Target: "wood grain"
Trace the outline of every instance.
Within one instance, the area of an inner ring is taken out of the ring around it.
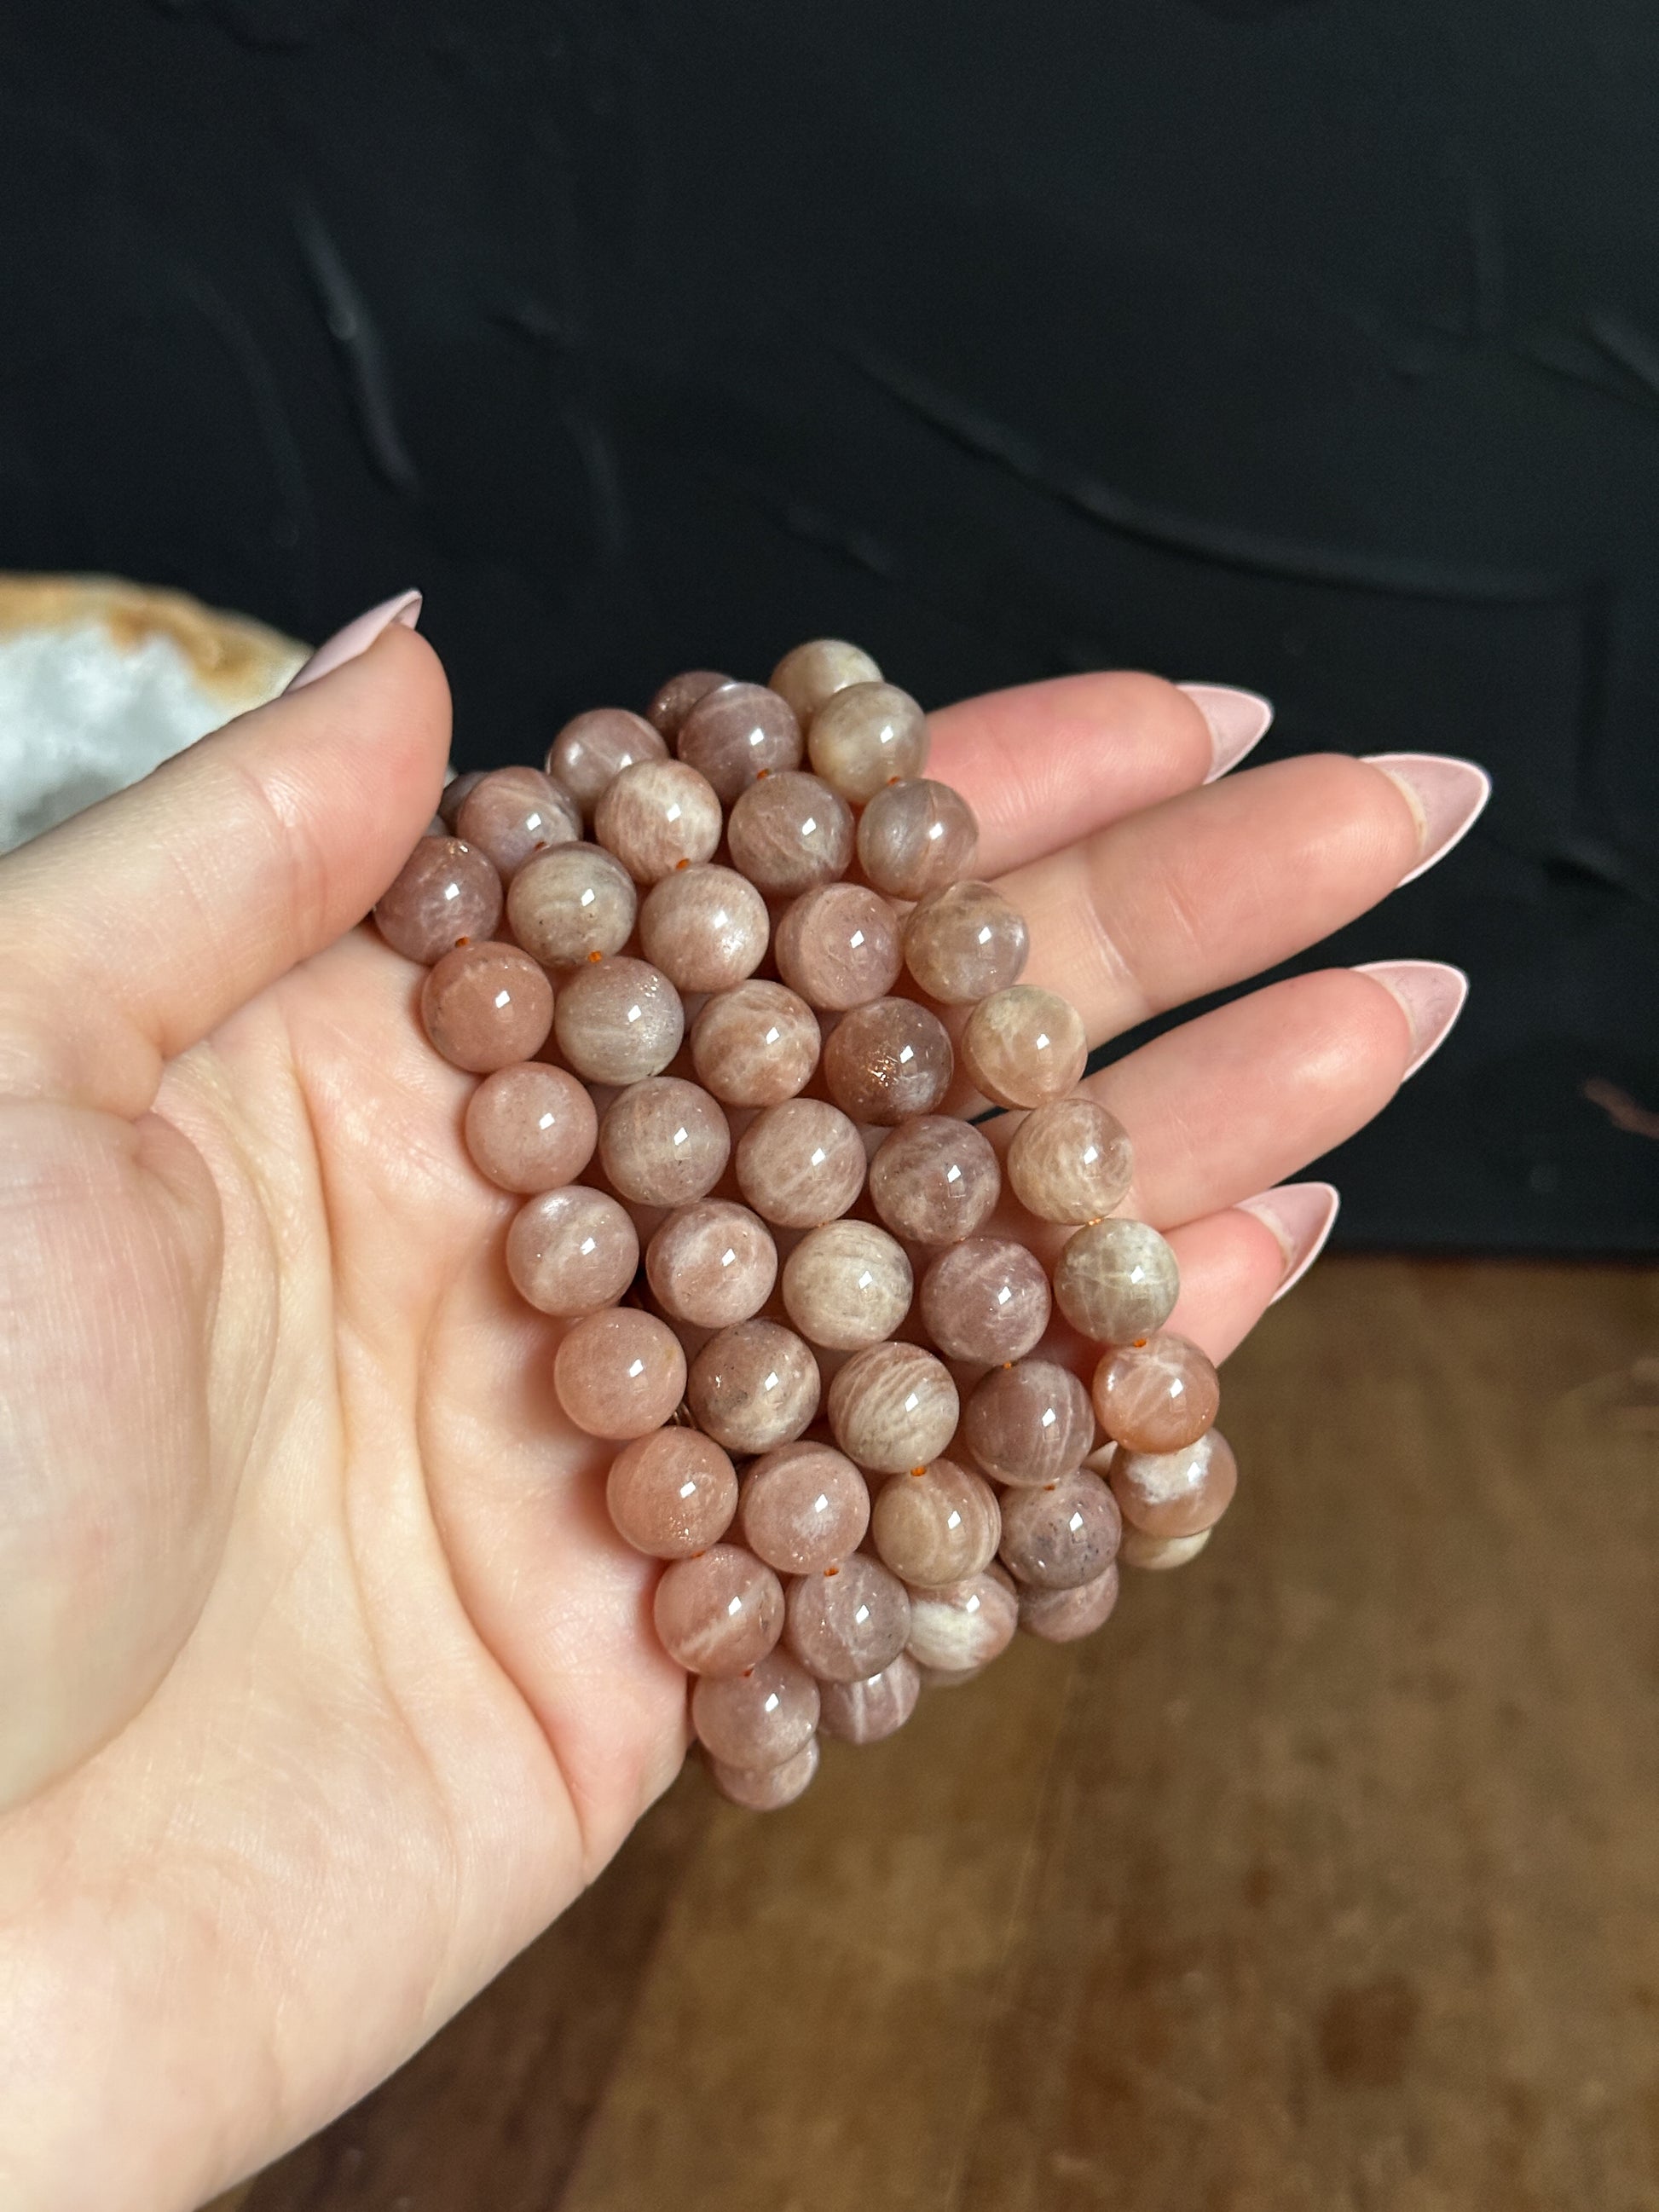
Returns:
[[[1659,2201],[1659,1284],[1636,1271],[1346,1259],[1326,1263],[1228,1366],[1224,1420],[1243,1468],[1239,1502],[1203,1557],[1176,1575],[1129,1577],[1117,1618],[1083,1647],[1018,1646],[980,1681],[930,1696],[900,1739],[860,1752],[833,1745],[805,1801],[764,1821],[732,1813],[689,1771],[593,1891],[398,2077],[254,2185],[244,2212],[1636,2212]]]

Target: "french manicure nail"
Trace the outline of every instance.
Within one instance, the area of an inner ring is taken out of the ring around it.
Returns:
[[[1366,757],[1367,763],[1382,771],[1402,791],[1418,822],[1419,856],[1414,866],[1401,879],[1401,885],[1413,882],[1446,855],[1465,836],[1486,806],[1492,790],[1490,776],[1474,763],[1452,757],[1403,753]]]
[[[1270,702],[1259,695],[1237,688],[1196,683],[1182,683],[1177,686],[1199,707],[1210,727],[1212,747],[1212,765],[1204,781],[1212,783],[1237,765],[1254,749],[1272,723],[1273,711]]]
[[[1449,963],[1422,960],[1403,960],[1363,964],[1353,971],[1372,977],[1393,995],[1404,1011],[1411,1030],[1412,1055],[1402,1074],[1402,1081],[1417,1073],[1441,1046],[1459,1017],[1468,994],[1469,981],[1463,970]]]
[[[417,625],[422,605],[422,594],[412,589],[386,600],[337,631],[296,673],[286,688],[289,692],[310,685],[367,651],[393,622],[412,629]]]
[[[1279,1243],[1285,1261],[1283,1276],[1271,1304],[1285,1296],[1310,1269],[1326,1244],[1340,1211],[1340,1194],[1335,1187],[1322,1182],[1279,1186],[1238,1202],[1238,1209],[1251,1213],[1272,1231]]]

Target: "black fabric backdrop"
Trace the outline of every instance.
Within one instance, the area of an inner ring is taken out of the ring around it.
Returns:
[[[1335,1158],[1349,1242],[1640,1252],[1659,1231],[1659,21],[1644,0],[1059,0],[679,5],[655,0],[6,0],[0,58],[0,567],[108,570],[179,585],[313,638],[387,591],[418,582],[457,690],[461,763],[530,757],[577,707],[642,696],[687,661],[760,675],[800,635],[852,635],[927,702],[1050,672],[1127,663],[1266,690],[1280,715],[1265,750],[1449,749],[1490,764],[1498,797],[1468,846],[1318,957],[1449,956],[1475,978],[1461,1030],[1382,1123]]]

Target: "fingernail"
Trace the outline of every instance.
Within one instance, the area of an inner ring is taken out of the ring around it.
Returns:
[[[290,692],[315,682],[368,650],[386,629],[397,622],[411,629],[416,628],[422,605],[422,594],[411,589],[383,602],[337,631],[296,673],[285,690]]]
[[[1403,792],[1418,822],[1419,859],[1401,883],[1408,884],[1444,857],[1467,833],[1484,809],[1491,795],[1492,781],[1486,772],[1474,763],[1452,757],[1403,753],[1366,757],[1367,763],[1382,770]]]
[[[1353,971],[1370,976],[1389,991],[1405,1012],[1411,1030],[1412,1055],[1404,1071],[1402,1081],[1417,1073],[1442,1045],[1458,1018],[1468,994],[1469,981],[1464,971],[1449,963],[1421,960],[1404,960],[1363,964]]]
[[[1271,1304],[1283,1297],[1304,1278],[1322,1251],[1340,1212],[1340,1199],[1337,1188],[1323,1182],[1279,1186],[1238,1202],[1238,1208],[1259,1218],[1277,1237],[1285,1258],[1284,1275]]]
[[[1212,746],[1212,765],[1204,781],[1212,782],[1237,765],[1257,744],[1271,725],[1273,711],[1270,702],[1259,695],[1236,688],[1196,683],[1183,683],[1177,686],[1196,703],[1209,725]]]

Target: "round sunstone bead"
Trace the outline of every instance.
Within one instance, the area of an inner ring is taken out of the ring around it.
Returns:
[[[1081,1466],[1094,1447],[1095,1420],[1088,1393],[1074,1373],[1055,1362],[1034,1357],[990,1371],[979,1381],[968,1401],[963,1419],[964,1437],[980,1466],[996,1480],[1018,1486],[1040,1486]]]
[[[896,1235],[924,1245],[949,1244],[975,1231],[994,1211],[1001,1192],[1001,1175],[994,1151],[981,1133],[969,1124],[947,1116],[926,1115],[901,1124],[884,1139],[869,1164],[871,1200],[882,1219]]]
[[[896,1733],[911,1717],[921,1693],[921,1677],[915,1662],[902,1651],[881,1671],[848,1683],[821,1683],[820,1732],[857,1746],[880,1741]]]
[[[651,1290],[665,1313],[678,1322],[704,1328],[723,1329],[756,1316],[770,1297],[777,1272],[776,1247],[765,1224],[747,1208],[726,1200],[707,1199],[674,1209],[658,1226],[646,1249],[646,1271]]]
[[[762,891],[773,897],[793,897],[843,876],[855,846],[853,816],[845,801],[818,777],[802,771],[785,771],[769,775],[750,787],[734,803],[726,828],[732,863]]]
[[[712,1676],[733,1676],[758,1663],[778,1641],[786,1618],[783,1589],[774,1571],[741,1546],[720,1543],[697,1555],[674,1562],[662,1574],[653,1600],[653,1616],[659,1638],[670,1657],[691,1673]]]
[[[802,894],[780,916],[774,939],[774,951],[781,976],[810,1006],[828,1012],[844,1012],[887,995],[898,975],[902,962],[898,926],[891,908],[878,892],[857,884],[834,882]]]
[[[731,1140],[727,1118],[718,1103],[696,1085],[672,1077],[648,1078],[620,1091],[606,1110],[599,1131],[599,1158],[613,1189],[627,1201],[653,1206],[678,1206],[703,1196],[719,1181],[729,1157]]]
[[[557,1317],[574,1317],[614,1304],[632,1281],[639,1257],[638,1237],[625,1209],[608,1194],[573,1184],[529,1199],[507,1228],[506,1264],[515,1287],[530,1305]]]
[[[1054,1296],[1066,1318],[1083,1334],[1103,1344],[1130,1344],[1159,1329],[1173,1310],[1179,1293],[1179,1269],[1174,1253],[1164,1239],[1147,1224],[1127,1219],[1107,1219],[1079,1228],[1065,1245],[1054,1270]]]
[[[871,1527],[876,1549],[884,1563],[908,1585],[935,1589],[982,1571],[995,1557],[1000,1536],[1000,1516],[996,1494],[981,1477],[945,1458],[891,1477],[882,1487],[874,1504]]]
[[[562,981],[556,999],[555,1033],[561,1052],[574,1072],[593,1082],[621,1087],[660,1073],[678,1053],[684,1034],[684,1010],[679,996],[668,979],[647,963],[624,955],[580,967]]]
[[[635,882],[651,886],[671,875],[682,863],[695,864],[711,860],[719,846],[723,813],[717,796],[704,777],[680,761],[659,760],[637,763],[623,771],[601,795],[594,813],[595,841],[621,861]]]
[[[392,948],[407,957],[429,967],[461,943],[491,939],[502,915],[503,895],[500,874],[486,854],[457,837],[426,836],[418,841],[404,866],[373,909],[380,933]]]
[[[865,875],[874,886],[891,897],[916,901],[956,881],[971,868],[978,847],[978,823],[966,802],[948,785],[918,778],[890,785],[873,794],[860,816],[857,833],[857,854]]]
[[[710,691],[732,680],[725,673],[705,669],[690,669],[678,673],[666,680],[655,693],[647,710],[647,718],[667,742],[672,744],[691,708]]]
[[[478,778],[459,805],[456,816],[457,835],[487,854],[505,882],[536,852],[581,838],[581,818],[573,801],[540,771],[530,767],[514,767],[491,772]]]
[[[812,1676],[786,1651],[774,1650],[739,1675],[702,1676],[694,1686],[690,1703],[693,1728],[706,1749],[726,1765],[752,1772],[775,1768],[800,1753],[812,1738],[819,1717],[819,1689]]]
[[[910,694],[884,682],[865,682],[840,688],[816,710],[808,728],[807,748],[812,769],[849,802],[862,805],[890,781],[920,776],[927,764],[929,740],[925,714]]]
[[[767,687],[734,681],[708,690],[692,708],[679,729],[676,743],[678,757],[702,774],[727,807],[762,775],[799,768],[803,750],[799,724],[787,701]]]
[[[910,1631],[911,1603],[902,1583],[879,1561],[857,1552],[840,1564],[795,1579],[788,1587],[785,1640],[791,1652],[822,1680],[848,1681],[866,1678],[889,1665],[904,1650]]]
[[[796,1097],[763,1111],[748,1126],[736,1148],[735,1172],[743,1195],[764,1219],[781,1227],[803,1228],[818,1225],[843,1215],[862,1190],[868,1161],[856,1126],[836,1107],[820,1100]]]
[[[1042,1264],[1026,1246],[1009,1239],[976,1236],[946,1248],[932,1261],[922,1278],[920,1296],[921,1316],[933,1342],[949,1358],[981,1365],[1013,1361],[1031,1352],[1047,1331],[1051,1309],[1048,1278]]]
[[[1022,915],[989,884],[966,880],[930,894],[908,916],[903,931],[904,959],[914,980],[930,998],[945,1004],[974,1002],[1017,984],[1029,954],[1029,931]]]
[[[1097,1366],[1092,1384],[1093,1405],[1106,1433],[1133,1453],[1173,1454],[1196,1443],[1212,1425],[1219,1407],[1219,1380],[1214,1365],[1197,1346],[1173,1334],[1158,1334],[1143,1343],[1110,1346]]]
[[[1121,1529],[1121,1514],[1111,1492],[1098,1475],[1080,1468],[1042,1486],[1009,1490],[1003,1495],[1000,1554],[1005,1564],[1022,1583],[1053,1589],[1073,1588],[1103,1575],[1116,1554]]]
[[[617,858],[599,846],[580,842],[557,846],[528,859],[515,874],[507,893],[507,914],[519,943],[538,962],[552,969],[574,967],[593,956],[618,953],[633,932],[638,902],[633,881]]]
[[[1133,1170],[1132,1146],[1121,1123],[1105,1108],[1084,1097],[1057,1100],[1030,1113],[1015,1133],[1007,1158],[1007,1177],[1021,1203],[1042,1220],[1062,1224],[1081,1224],[1097,1220],[1113,1212],[1130,1189]]]
[[[1091,1581],[1060,1590],[1022,1585],[1018,1594],[1020,1628],[1027,1633],[1049,1642],[1068,1642],[1090,1635],[1102,1626],[1115,1607],[1119,1592],[1119,1571],[1116,1561]]]
[[[504,1189],[528,1195],[571,1183],[590,1161],[597,1142],[598,1118],[588,1089],[566,1071],[538,1061],[499,1068],[477,1085],[465,1111],[465,1133],[469,1153],[482,1174]]]
[[[851,1010],[836,1024],[824,1044],[823,1058],[824,1084],[836,1104],[859,1122],[890,1127],[931,1112],[944,1101],[954,1072],[954,1057],[949,1034],[937,1015],[909,999],[889,996]]]
[[[599,708],[578,714],[559,730],[544,762],[547,775],[574,799],[585,817],[591,817],[604,792],[625,769],[639,761],[666,758],[668,749],[660,733],[643,718],[619,708]]]
[[[722,1795],[744,1810],[763,1812],[783,1808],[803,1795],[817,1773],[820,1754],[816,1735],[790,1759],[775,1766],[759,1770],[735,1767],[706,1753],[705,1756],[710,1777]]]
[[[740,1490],[730,1457],[710,1438],[685,1426],[664,1426],[627,1444],[611,1462],[606,1486],[607,1503],[613,1523],[626,1541],[641,1553],[666,1559],[689,1557],[708,1549],[726,1534],[737,1511]]]
[[[656,884],[647,895],[639,913],[640,939],[644,954],[684,994],[730,990],[750,976],[767,951],[770,921],[763,898],[749,881],[732,869],[706,864],[678,869]]]
[[[883,679],[879,667],[866,652],[845,641],[828,638],[808,641],[793,647],[778,662],[769,679],[769,687],[787,700],[804,728],[818,708],[837,691],[856,684],[878,683]]]
[[[954,1382],[940,1359],[920,1346],[890,1340],[854,1354],[838,1370],[828,1388],[826,1411],[838,1444],[859,1466],[878,1473],[898,1474],[941,1457],[956,1431],[960,1403]]]
[[[660,1428],[680,1404],[686,1383],[686,1358],[673,1329],[655,1316],[632,1307],[617,1306],[586,1316],[566,1333],[555,1356],[554,1384],[562,1409],[575,1425],[591,1436],[618,1439],[640,1437]]]
[[[793,1323],[810,1342],[832,1350],[856,1351],[884,1340],[894,1334],[909,1310],[913,1287],[912,1269],[902,1246],[884,1231],[863,1221],[839,1219],[811,1230],[795,1248],[784,1265],[781,1286],[783,1303]]]
[[[1236,1492],[1237,1476],[1235,1455],[1220,1433],[1212,1428],[1190,1445],[1163,1455],[1119,1450],[1112,1463],[1109,1480],[1126,1521],[1146,1535],[1160,1538],[1188,1538],[1206,1532],[1223,1516]]]
[[[781,1573],[804,1574],[839,1564],[860,1547],[870,1522],[870,1496],[861,1474],[848,1458],[827,1444],[798,1441],[768,1452],[752,1462],[743,1477],[739,1513],[743,1539],[757,1554]]]
[[[987,1097],[1003,1107],[1038,1107],[1072,1091],[1083,1075],[1087,1060],[1087,1039],[1080,1015],[1070,1003],[1052,992],[1018,984],[981,999],[969,1017],[960,1040],[960,1058],[969,1078]]]
[[[700,1082],[726,1104],[757,1109],[775,1105],[797,1095],[810,1079],[820,1057],[821,1035],[816,1015],[797,994],[779,983],[754,979],[708,998],[691,1026],[690,1053]]]
[[[530,1060],[544,1043],[552,1025],[555,993],[544,972],[526,952],[503,943],[487,942],[459,946],[443,956],[428,972],[421,994],[421,1016],[428,1039],[447,1061],[471,1073],[486,1073]]]
[[[690,1369],[686,1397],[696,1424],[729,1451],[756,1455],[796,1438],[807,1427],[817,1408],[820,1387],[818,1370],[810,1349],[792,1330],[758,1317],[721,1330],[699,1352]]]
[[[1018,1601],[1012,1580],[994,1565],[981,1571],[940,1587],[911,1591],[912,1617],[908,1653],[919,1664],[946,1674],[976,1671],[1005,1651],[1018,1626]]]

